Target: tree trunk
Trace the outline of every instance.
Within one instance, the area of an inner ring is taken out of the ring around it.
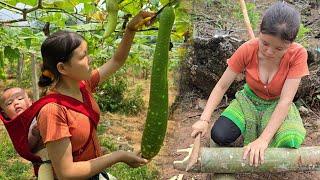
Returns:
[[[37,83],[38,83],[37,69],[37,65],[35,55],[33,54],[31,54],[31,58],[32,74],[32,82],[33,96],[33,100],[35,100],[35,101],[39,99],[39,88]]]
[[[198,162],[190,171],[192,172],[213,173],[245,173],[268,172],[274,172],[297,171],[320,171],[320,146],[315,146],[313,147],[302,147],[298,149],[278,148],[268,148],[265,153],[265,163],[257,167],[249,166],[248,160],[243,160],[242,157],[244,149],[242,148],[207,148],[203,147],[200,151]],[[174,167],[179,170],[185,170],[187,164],[183,161],[178,162],[180,163],[175,162]],[[184,161],[188,161],[187,157]]]

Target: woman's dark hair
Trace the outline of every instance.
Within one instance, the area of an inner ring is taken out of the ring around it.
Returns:
[[[41,46],[41,51],[43,62],[42,69],[41,67],[42,74],[39,79],[38,85],[41,87],[45,87],[51,84],[61,76],[57,69],[57,64],[62,61],[63,63],[68,62],[71,58],[75,49],[79,47],[84,38],[80,35],[74,32],[64,31],[57,31],[45,39]]]
[[[277,2],[270,7],[268,8],[263,17],[260,27],[260,32],[264,34],[274,35],[274,36],[278,37],[283,40],[290,41],[288,42],[293,42],[295,39],[299,30],[300,22],[300,14],[293,8],[289,6],[285,3],[283,2]]]

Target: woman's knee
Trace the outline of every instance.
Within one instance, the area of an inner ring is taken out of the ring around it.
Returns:
[[[229,144],[227,140],[227,133],[225,133],[218,128],[217,129],[215,125],[211,130],[211,139],[220,146],[224,146]]]
[[[229,119],[221,115],[215,123],[211,130],[211,136],[212,140],[220,146],[224,146],[228,145],[236,140],[241,134],[241,132],[239,128]]]

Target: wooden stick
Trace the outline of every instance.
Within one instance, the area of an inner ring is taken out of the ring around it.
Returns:
[[[254,33],[252,29],[249,17],[247,11],[246,5],[244,0],[239,0],[240,5],[243,13],[245,23],[249,36],[250,39],[254,39],[255,37]]]
[[[189,160],[188,164],[186,168],[186,171],[189,171],[197,162],[199,156],[200,146],[201,142],[200,144],[201,133],[198,133],[198,134],[195,139],[194,142],[194,143],[191,154]]]

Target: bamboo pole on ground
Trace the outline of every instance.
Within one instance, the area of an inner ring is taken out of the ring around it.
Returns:
[[[212,173],[246,173],[269,172],[275,172],[298,171],[320,171],[320,146],[314,146],[312,147],[302,147],[298,149],[280,148],[268,148],[265,153],[265,163],[256,167],[250,166],[248,160],[243,160],[242,157],[244,149],[242,148],[208,148],[202,147],[199,154],[198,163],[193,166],[190,170],[191,172]],[[182,161],[174,161],[174,167],[179,170],[185,170],[189,159],[187,157]],[[181,152],[182,150],[178,150]]]

